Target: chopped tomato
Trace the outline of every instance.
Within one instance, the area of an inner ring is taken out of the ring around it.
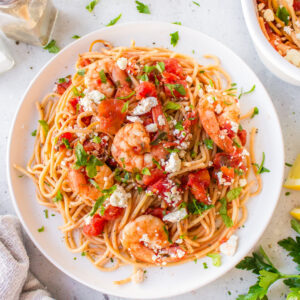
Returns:
[[[100,120],[99,129],[101,131],[111,134],[115,134],[120,128],[125,118],[126,114],[127,113],[122,113],[122,109],[125,102],[121,100],[113,99],[108,99],[101,101],[101,102],[98,107],[98,116]]]
[[[166,72],[163,72],[163,78],[162,80],[165,85],[164,87],[166,95],[170,97],[174,97],[179,98],[185,96],[186,92],[186,88],[187,84],[185,80],[181,80],[179,77],[174,74]],[[178,88],[171,88],[169,84],[181,86],[184,88],[185,92],[185,94],[184,94],[181,92],[179,92]]]
[[[151,82],[145,81],[146,82],[142,82],[136,89],[136,98],[139,100],[148,97],[157,97],[157,93],[155,85]]]
[[[110,205],[105,209],[105,210],[103,218],[107,220],[114,220],[118,218],[122,215],[124,208],[114,206]]]
[[[81,58],[80,61],[80,66],[83,67],[87,66],[87,65],[91,64],[91,60],[87,58]]]
[[[60,134],[59,141],[62,141],[64,139],[68,140],[70,142],[72,141],[73,135],[73,134],[69,132],[67,132],[63,133],[61,136]]]
[[[143,184],[147,186],[154,184],[156,182],[162,178],[165,178],[166,176],[166,174],[164,174],[163,170],[158,169],[154,169],[152,170],[151,171],[151,175],[143,175]]]
[[[104,136],[108,137],[105,135],[101,135],[98,137],[102,140],[101,141],[100,143],[93,142],[92,140],[88,140],[84,141],[83,145],[84,149],[88,154],[97,156],[98,157],[99,157],[104,154],[105,154],[105,151],[108,145],[108,139],[103,139]]]
[[[157,144],[159,145],[155,145],[151,147],[151,152],[154,158],[158,161],[162,159],[165,159],[167,156],[169,152],[168,152],[162,144]]]
[[[210,183],[210,176],[208,170],[204,169],[194,173],[190,173],[188,176],[188,180],[187,184],[190,188],[192,193],[197,200],[206,204],[210,204],[210,201],[207,195],[207,193],[206,189],[207,189]]]
[[[238,130],[238,136],[241,142],[242,146],[245,146],[247,138],[247,131],[244,129],[240,130]]]
[[[56,88],[55,92],[60,95],[62,95],[71,84],[72,83],[71,76],[67,76],[65,79],[65,81],[61,83],[56,83]]]
[[[161,220],[166,212],[166,210],[162,208],[148,208],[145,213],[146,214],[150,214],[150,215],[160,218]]]
[[[183,78],[183,69],[179,63],[177,59],[173,58],[169,58],[164,61],[165,65],[165,68],[166,72],[174,74],[180,77],[181,78]]]
[[[115,97],[115,98],[119,99],[117,98],[127,98],[123,100],[127,101],[132,98],[131,97],[127,97],[134,91],[127,85],[122,86],[124,87],[119,87],[117,90]]]
[[[81,118],[81,121],[87,126],[89,126],[91,122],[92,116],[89,116]]]
[[[244,164],[241,156],[239,155],[232,155],[222,152],[221,153],[217,153],[214,159],[213,163],[215,168],[219,169],[223,166],[225,166],[235,168],[239,168],[245,170],[246,166]]]
[[[178,246],[173,245],[168,248],[168,253],[173,259],[173,257],[177,258],[178,261],[184,259],[184,258],[186,254],[186,250],[185,250],[182,248]],[[184,252],[184,254],[182,257],[182,252]]]
[[[106,221],[105,219],[98,214],[95,214],[90,222],[91,223],[83,226],[83,233],[89,236],[96,236],[100,235],[103,231]]]
[[[233,139],[236,135],[234,131],[232,129],[232,125],[228,122],[226,122],[224,126],[220,129],[223,130],[225,129],[227,132],[226,136],[227,135],[230,139]]]
[[[74,112],[75,113],[76,113],[78,109],[77,110],[77,105],[79,102],[79,97],[74,97],[76,98],[71,98],[69,101],[70,106],[71,106]]]
[[[193,125],[197,123],[197,116],[195,112],[188,112],[186,116],[186,118],[184,122],[183,121],[183,126],[185,130],[190,130],[190,129]]]
[[[223,178],[227,181],[231,181],[232,178],[233,180],[234,176],[234,169],[230,167],[223,166],[221,167],[221,171],[223,174]]]
[[[293,7],[296,12],[299,11],[300,11],[300,1],[298,0],[294,0]]]
[[[163,108],[161,103],[158,99],[158,105],[152,108],[152,116],[153,120],[157,125],[157,126],[160,131],[164,131],[168,133],[169,131],[169,126],[165,116],[163,112]]]

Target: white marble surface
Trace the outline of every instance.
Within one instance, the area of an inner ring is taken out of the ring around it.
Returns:
[[[272,98],[280,118],[285,144],[286,162],[292,162],[300,150],[300,88],[285,83],[273,76],[262,64],[256,54],[243,19],[240,2],[236,0],[198,0],[200,8],[188,0],[142,0],[150,5],[151,15],[138,14],[133,0],[100,0],[92,15],[84,9],[89,0],[54,0],[55,5],[59,8],[60,13],[54,35],[60,47],[64,47],[70,43],[74,34],[83,35],[103,26],[120,13],[123,13],[120,23],[139,20],[157,20],[169,22],[181,21],[183,25],[197,29],[217,39],[229,47],[248,63],[265,85]],[[14,69],[0,76],[0,157],[2,157],[0,168],[0,214],[15,213],[9,196],[6,175],[6,164],[5,159],[8,134],[16,108],[26,87],[38,71],[53,55],[42,49],[22,44],[17,45],[14,41],[9,41],[9,45],[16,62]],[[71,279],[45,259],[30,240],[26,239],[26,244],[29,254],[33,273],[44,283],[55,298],[67,300],[76,299],[109,299],[116,300],[116,297],[103,295]],[[291,234],[289,223],[289,210],[296,205],[300,206],[300,193],[292,191],[289,196],[285,196],[286,190],[283,189],[280,200],[272,221],[259,243],[263,245],[277,266],[288,272],[295,272],[294,264],[285,257],[277,245],[277,241]],[[214,282],[200,289],[172,299],[235,299],[238,294],[246,292],[249,286],[254,283],[255,277],[248,272],[233,269],[226,275]],[[284,299],[285,290],[282,284],[277,284],[272,290],[271,299]]]

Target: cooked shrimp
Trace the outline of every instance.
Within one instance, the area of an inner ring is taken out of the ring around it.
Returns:
[[[123,247],[129,251],[132,256],[141,261],[153,263],[163,264],[169,262],[175,262],[181,260],[185,255],[185,251],[177,246],[173,246],[168,240],[167,234],[164,228],[165,224],[158,218],[151,215],[142,215],[125,226],[121,234],[121,240]]]
[[[138,122],[133,123],[127,124],[120,129],[115,136],[111,149],[111,152],[115,160],[125,169],[130,172],[134,171],[136,169],[141,170],[145,167],[151,168],[154,165],[152,160],[153,156],[150,152],[151,149],[150,144],[150,138],[148,133],[143,125]]]
[[[229,135],[229,129],[231,133],[236,134],[238,130],[239,121],[240,117],[240,110],[238,100],[234,97],[226,94],[221,91],[213,91],[208,93],[201,98],[198,106],[198,110],[201,122],[205,131],[217,145],[219,147],[228,153],[233,153],[235,150],[233,139]]]
[[[85,174],[80,171],[72,168],[69,172],[68,177],[70,186],[74,193],[78,195],[83,198],[94,200],[101,196],[101,190],[111,187],[113,184],[113,179],[109,176],[113,173],[108,166],[104,164],[103,166],[97,166],[97,175],[92,179],[96,182],[98,186],[97,188],[89,182]]]

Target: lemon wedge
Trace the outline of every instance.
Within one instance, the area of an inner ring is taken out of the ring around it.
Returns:
[[[300,221],[300,206],[299,208],[295,208],[291,210],[290,214],[296,219]]]
[[[299,153],[288,175],[288,177],[285,182],[283,186],[286,188],[297,190],[300,190],[300,155]]]

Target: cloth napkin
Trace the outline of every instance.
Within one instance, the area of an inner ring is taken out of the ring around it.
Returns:
[[[15,300],[19,299],[24,300],[49,300],[53,299],[38,280],[29,272],[29,259],[24,246],[21,225],[18,219],[13,216],[7,215],[5,216],[0,216],[0,300]]]

